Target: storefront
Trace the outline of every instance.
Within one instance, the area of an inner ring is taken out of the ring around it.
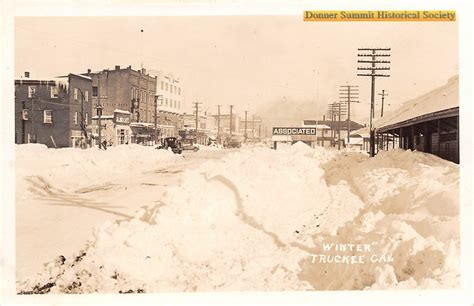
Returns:
[[[127,111],[115,110],[113,115],[109,115],[101,116],[101,142],[106,142],[107,146],[113,146],[127,144],[131,143],[132,131],[130,125],[130,112]],[[96,144],[98,140],[99,129],[98,124],[98,116],[94,116],[92,119],[93,125],[93,133]]]

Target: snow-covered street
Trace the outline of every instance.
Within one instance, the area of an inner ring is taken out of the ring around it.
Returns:
[[[17,146],[17,205],[17,291],[22,293],[134,292],[273,290],[378,289],[383,288],[448,288],[459,286],[459,166],[426,153],[397,150],[382,152],[372,160],[364,153],[353,151],[337,151],[297,144],[273,150],[262,146],[247,147],[237,150],[205,149],[180,155],[137,145],[116,147],[106,151],[65,149],[55,150],[36,145]]]
[[[17,176],[16,239],[17,279],[23,279],[41,271],[44,263],[61,254],[71,254],[82,248],[92,234],[94,227],[108,220],[130,220],[140,208],[152,206],[169,185],[177,184],[180,173],[185,169],[192,169],[207,160],[221,157],[229,151],[217,150],[209,150],[196,153],[190,151],[178,156],[168,152],[140,146],[124,146],[97,152],[95,148],[84,151],[71,149],[49,150],[41,145],[27,145],[17,147]]]

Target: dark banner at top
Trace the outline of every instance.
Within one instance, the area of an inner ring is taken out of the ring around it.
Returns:
[[[275,135],[316,135],[316,128],[296,127],[273,127],[272,134]]]

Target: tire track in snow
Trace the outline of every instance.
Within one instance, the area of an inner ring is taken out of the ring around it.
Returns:
[[[226,177],[222,175],[217,175],[206,180],[211,181],[216,181],[220,183],[229,189],[233,192],[236,200],[237,208],[236,214],[243,222],[260,231],[271,237],[274,242],[277,246],[282,248],[286,246],[279,238],[276,234],[267,230],[260,224],[251,216],[246,213],[243,205],[243,201],[241,197],[238,189],[233,182]]]

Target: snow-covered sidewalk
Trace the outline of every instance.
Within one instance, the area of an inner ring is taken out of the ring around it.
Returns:
[[[216,161],[206,162],[196,169],[186,170],[181,174],[179,183],[168,187],[164,196],[157,198],[155,204],[145,207],[129,220],[107,222],[98,227],[88,243],[73,256],[61,257],[51,261],[39,275],[19,280],[17,291],[42,293],[202,291],[269,290],[299,290],[455,287],[459,284],[459,225],[458,210],[459,170],[457,165],[423,153],[400,151],[383,152],[371,160],[363,153],[330,151],[322,148],[311,149],[302,143],[274,151],[263,147],[245,148]],[[364,256],[364,261],[352,264],[328,262],[336,256]],[[360,250],[328,249],[331,244],[362,246]],[[111,167],[120,167],[120,161],[111,161]],[[70,182],[63,182],[65,189]]]

